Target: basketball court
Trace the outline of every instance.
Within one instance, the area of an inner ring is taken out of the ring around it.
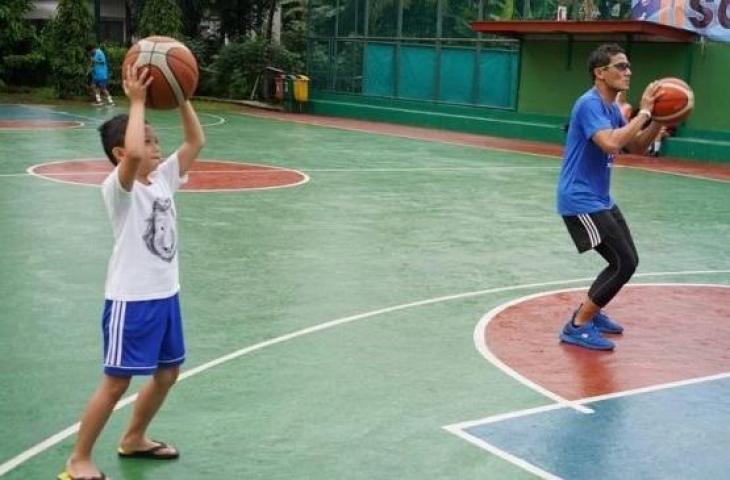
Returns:
[[[96,444],[95,461],[111,479],[374,479],[687,478],[722,479],[730,471],[727,395],[730,384],[730,359],[725,340],[730,334],[729,166],[624,157],[614,171],[613,192],[632,229],[640,257],[639,271],[607,310],[627,328],[613,353],[590,352],[557,343],[557,332],[604,263],[597,254],[578,255],[553,205],[560,153],[556,147],[463,134],[331,118],[219,108],[202,103],[198,109],[208,142],[186,188],[176,196],[180,234],[181,295],[188,353],[181,378],[149,430],[152,437],[177,445],[182,458],[172,462],[120,460],[114,451],[141,382],[135,381]],[[79,414],[101,375],[100,313],[112,235],[98,186],[110,168],[98,141],[97,125],[124,108],[0,105],[0,227],[1,231],[0,400],[0,479],[54,479],[72,448]],[[183,138],[175,112],[151,111],[147,118],[158,132],[163,150],[170,154]]]

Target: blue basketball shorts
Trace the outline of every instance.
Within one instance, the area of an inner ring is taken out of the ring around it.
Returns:
[[[92,85],[98,88],[102,89],[106,89],[108,85],[108,79],[94,79],[96,78],[92,79]]]
[[[168,298],[143,301],[118,301],[106,300],[102,317],[102,327],[104,343],[104,372],[109,375],[116,376],[151,375],[159,368],[170,368],[183,364],[185,357],[185,349],[178,293]]]

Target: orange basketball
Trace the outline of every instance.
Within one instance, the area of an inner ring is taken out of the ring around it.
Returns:
[[[659,79],[660,85],[658,96],[654,104],[653,113],[653,119],[664,123],[677,124],[685,120],[691,113],[694,106],[694,94],[692,89],[687,83],[680,79],[671,77]]]
[[[178,106],[192,96],[198,84],[199,73],[196,59],[190,50],[176,39],[162,36],[152,36],[140,40],[131,47],[126,55],[122,66],[123,70],[130,64],[142,67],[148,67],[153,80],[148,89],[146,99],[146,106],[155,109],[171,109]]]

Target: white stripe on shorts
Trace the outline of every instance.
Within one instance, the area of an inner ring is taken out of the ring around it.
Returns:
[[[112,366],[117,366],[121,365],[122,344],[123,336],[124,319],[126,311],[126,302],[118,301],[112,301],[110,316],[110,320],[108,326],[108,349],[105,361],[105,365]]]
[[[601,243],[601,238],[598,230],[595,224],[589,214],[579,214],[578,217],[588,234],[591,244],[591,248],[595,247]]]
[[[112,301],[109,321],[107,327],[107,352],[105,360],[105,365],[110,365],[112,360],[113,356],[114,349],[116,344],[115,339],[115,324],[117,309],[117,301]]]
[[[123,345],[125,317],[126,315],[126,302],[120,302],[119,324],[117,334],[117,344],[116,359],[114,365],[121,366],[122,362]]]

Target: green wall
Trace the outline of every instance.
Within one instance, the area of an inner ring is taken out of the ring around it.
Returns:
[[[684,126],[687,131],[724,131],[730,139],[730,96],[725,95],[727,80],[730,76],[730,45],[721,43],[691,44],[648,42],[633,43],[623,42],[633,66],[632,88],[628,97],[633,105],[637,105],[644,87],[652,80],[667,76],[679,77],[689,81],[695,91],[696,101],[695,110]],[[586,64],[588,55],[600,42],[569,42],[565,40],[527,40],[522,43],[521,71],[518,101],[518,112],[567,116],[576,97],[591,86]]]
[[[722,130],[730,136],[730,95],[728,95],[728,88],[730,76],[730,44],[712,43],[693,45],[691,81],[695,94],[695,110],[687,126],[693,129],[697,129],[715,131]]]
[[[474,133],[559,143],[564,141],[563,126],[577,97],[591,86],[586,64],[588,55],[600,42],[569,42],[565,40],[542,39],[522,41],[521,49],[519,83],[516,110],[415,100],[314,91],[308,109],[314,113],[441,128]],[[730,99],[725,90],[730,74],[730,44],[713,43],[693,44],[651,42],[623,42],[633,66],[632,88],[629,95],[631,103],[636,106],[646,85],[657,77],[672,76],[683,78],[693,86],[695,93],[695,111],[687,122],[678,129],[676,136],[667,139],[662,148],[662,155],[710,161],[730,162]]]

